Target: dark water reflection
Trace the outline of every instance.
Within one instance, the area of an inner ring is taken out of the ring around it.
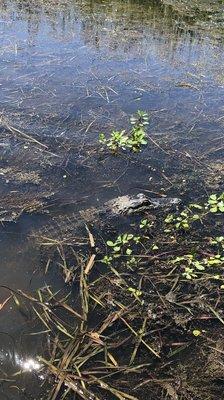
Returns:
[[[175,1],[173,7],[158,1],[125,1],[121,0],[103,1],[76,0],[72,1],[13,1],[0,1],[0,112],[11,124],[32,134],[37,134],[41,137],[51,136],[88,145],[95,143],[99,132],[126,126],[129,115],[139,109],[147,110],[151,115],[150,135],[154,138],[162,138],[185,152],[193,151],[197,154],[205,150],[218,138],[223,138],[223,128],[224,60],[221,4],[214,12],[201,10],[196,13],[191,9],[185,14]],[[77,200],[91,192],[85,206],[95,204],[120,193],[147,187],[151,190],[159,190],[157,177],[147,175],[143,166],[137,172],[135,167],[130,168],[118,187],[101,189],[106,181],[116,182],[126,167],[122,160],[110,161],[109,167],[98,165],[96,173],[92,178],[89,169],[83,169],[81,177],[71,171],[70,184],[61,184],[61,196]],[[9,287],[32,291],[46,283],[42,274],[33,276],[41,264],[40,255],[27,240],[27,233],[34,220],[1,230],[0,238],[0,252],[2,261],[0,266],[1,282]],[[0,330],[8,332],[18,338],[26,327],[27,321],[17,313],[9,302],[4,311],[0,311]],[[158,155],[150,145],[140,156],[142,161],[170,166],[163,153]],[[12,399],[27,397],[20,393],[8,394],[4,386],[1,396]],[[29,353],[34,343],[28,341],[25,346],[25,353]],[[0,289],[1,301],[7,296],[6,290]],[[219,160],[223,161],[223,153],[218,153]],[[1,367],[4,371],[4,360],[0,359]],[[1,163],[8,161],[2,156]],[[60,279],[55,284],[60,287]],[[179,195],[174,189],[173,195]],[[2,347],[6,347],[2,339]]]

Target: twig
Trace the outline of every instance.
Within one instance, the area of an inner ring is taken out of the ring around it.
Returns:
[[[15,133],[32,142],[37,144],[42,147],[46,149],[48,149],[48,146],[42,143],[29,135],[24,132],[20,131],[19,129],[9,125],[6,123],[4,123],[5,127],[12,133]]]

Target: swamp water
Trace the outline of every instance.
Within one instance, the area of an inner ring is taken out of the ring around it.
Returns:
[[[36,355],[44,356],[49,338],[47,333],[36,334],[48,330],[46,326],[34,320],[36,315],[26,298],[19,296],[18,290],[35,297],[36,291],[47,286],[54,292],[60,291],[61,298],[71,290],[71,283],[65,284],[64,271],[50,254],[49,258],[32,237],[40,233],[48,238],[48,225],[55,241],[61,229],[67,231],[75,226],[74,215],[81,209],[100,206],[107,200],[125,194],[143,193],[152,197],[180,197],[184,204],[207,198],[210,193],[223,191],[224,159],[223,129],[224,125],[223,97],[224,93],[223,2],[209,1],[186,2],[182,1],[78,1],[12,1],[0,1],[0,188],[1,192],[0,217],[2,224],[0,231],[1,276],[0,301],[3,305],[0,311],[0,399],[47,399],[47,394],[40,387],[45,378],[45,372],[37,372]],[[148,145],[138,154],[122,153],[120,158],[102,150],[97,138],[100,132],[108,134],[113,130],[128,129],[130,116],[138,110],[145,110],[150,116]],[[172,387],[178,384],[161,374],[160,391],[154,395],[146,388],[138,395],[139,399],[162,399],[166,397],[173,399],[201,399],[206,394],[187,392],[180,398]],[[220,386],[208,399],[222,399],[224,374],[216,377]],[[62,399],[69,382],[65,388],[60,388],[54,398]],[[183,363],[187,364],[192,351],[191,347],[183,356]],[[158,375],[148,374],[146,369],[145,379],[159,380]],[[78,392],[72,398],[91,398]],[[48,259],[52,261],[45,275],[44,270]],[[112,391],[110,399],[117,398]],[[64,220],[63,229],[58,222]],[[163,364],[169,363],[169,357]]]

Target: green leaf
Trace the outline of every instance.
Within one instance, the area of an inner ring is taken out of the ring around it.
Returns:
[[[132,249],[128,248],[126,251],[127,256],[128,255],[131,255],[132,253]]]
[[[217,265],[222,263],[222,261],[218,259],[214,259],[216,258],[212,259],[209,259],[208,261],[208,265]]]
[[[127,237],[127,239],[129,242],[132,238],[133,240],[134,235],[132,234],[128,234]]]
[[[201,331],[199,330],[193,330],[193,332],[192,332],[195,337],[197,337],[201,335]]]
[[[198,214],[194,214],[192,217],[193,220],[197,220],[201,218],[200,217]]]
[[[200,205],[198,204],[190,204],[190,207],[198,209],[200,209],[200,210],[204,208]]]
[[[106,242],[109,247],[113,247],[117,244],[113,242],[109,240]]]
[[[205,270],[205,268],[199,261],[195,261],[193,264],[197,270],[201,271]]]
[[[218,204],[219,211],[224,212],[224,204],[220,204],[222,205]]]
[[[168,215],[165,219],[165,223],[171,223],[174,219],[173,215],[172,214]]]
[[[106,141],[105,134],[104,133],[100,133],[99,136],[99,142],[101,143],[105,143]]]
[[[121,248],[120,246],[115,246],[113,250],[115,252],[120,252]]]

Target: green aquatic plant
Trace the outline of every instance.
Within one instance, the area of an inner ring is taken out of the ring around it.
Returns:
[[[213,213],[222,212],[220,213],[224,212],[224,193],[222,193],[219,197],[217,194],[213,194],[209,197],[208,202],[206,206],[209,210],[209,211]]]
[[[144,112],[145,111],[138,110],[136,114],[130,117],[130,123],[135,126],[143,127],[147,125],[149,125],[149,118],[148,113]]]
[[[215,194],[210,195],[207,202],[200,204],[194,203],[190,204],[182,211],[176,214],[168,214],[164,221],[168,227],[163,231],[169,232],[173,229],[180,230],[178,229],[189,230],[192,224],[196,221],[203,222],[206,217],[210,214],[217,214],[224,213],[224,193],[219,194],[221,195]]]
[[[139,224],[140,229],[142,229],[147,230],[147,229],[152,227],[154,225],[154,221],[149,221],[147,218],[143,218],[140,222],[140,226]]]
[[[142,146],[147,144],[146,133],[143,127],[137,126],[133,128],[127,142],[127,147],[131,149],[131,151],[135,152],[139,152],[140,151]]]
[[[190,280],[194,278],[197,278],[199,270],[200,272],[205,270],[205,266],[199,261],[194,259],[194,256],[191,254],[187,254],[183,256],[179,256],[172,260],[171,263],[179,266],[184,269],[183,270],[182,275],[186,278]]]
[[[139,290],[132,287],[128,287],[128,291],[131,295],[132,296],[142,305],[144,304],[144,300],[140,299],[140,298],[142,295],[142,291]]]
[[[128,136],[126,135],[124,130],[122,131],[112,131],[112,132],[109,139],[106,139],[105,135],[102,132],[99,136],[99,141],[101,144],[105,144],[112,152],[117,152],[117,151],[119,148],[124,149],[126,149],[128,141]]]
[[[209,267],[217,266],[218,267],[223,267],[224,265],[224,253],[222,250],[219,254],[219,251],[217,254],[213,254],[207,257],[202,257],[202,258],[196,254],[188,254],[181,256],[179,256],[171,260],[171,263],[180,267],[182,271],[182,275],[189,280],[199,277],[202,273],[207,271]],[[215,278],[219,278],[219,275],[215,274],[217,275],[212,274],[211,277]]]
[[[142,147],[147,144],[147,140],[146,127],[149,123],[149,118],[147,113],[142,111],[138,111],[135,115],[131,117],[130,121],[132,128],[128,134],[125,130],[117,131],[112,131],[108,139],[104,133],[100,133],[99,138],[99,142],[103,145],[107,147],[112,153],[117,153],[119,149],[124,150],[130,149],[130,151],[135,152],[140,152]]]
[[[224,236],[219,236],[209,238],[208,237],[200,239],[201,246],[211,246],[207,251],[201,250],[198,251],[192,248],[192,253],[182,254],[176,257],[170,257],[167,261],[168,265],[173,265],[175,270],[185,278],[189,280],[200,278],[205,274],[208,279],[220,279],[219,270],[212,267],[223,268],[224,264]],[[153,254],[157,254],[162,250],[160,241],[155,241],[153,235],[151,239],[145,234],[148,228],[154,228],[154,222],[143,217],[138,226],[140,234],[132,233],[126,233],[119,235],[113,241],[108,239],[107,244],[110,251],[101,261],[110,266],[115,264],[119,261],[122,265],[133,271],[137,265],[140,265],[144,258],[142,254],[142,250],[146,249],[150,252],[149,257],[153,257]],[[162,228],[163,232],[168,233],[174,229],[177,233],[172,237],[176,243],[181,239],[181,230],[188,230],[190,235],[192,231],[196,226],[196,232],[201,226],[205,226],[208,221],[215,217],[214,214],[218,214],[222,213],[222,204],[223,194],[219,195],[211,195],[205,203],[200,204],[194,203],[190,204],[182,211],[167,215],[162,224]],[[217,208],[216,213],[212,210],[214,203]],[[193,225],[197,220],[202,225]],[[209,217],[207,221],[206,217]]]
[[[220,246],[223,250],[224,248],[224,236],[217,236],[219,237],[212,238],[210,241],[211,244],[213,245]]]
[[[131,255],[133,251],[132,246],[134,244],[139,244],[141,241],[141,236],[135,235],[129,233],[125,233],[123,234],[118,236],[114,241],[110,240],[107,241],[107,245],[110,249],[111,247],[111,252],[109,256],[105,256],[101,261],[107,264],[110,264],[113,258],[117,258],[121,256],[122,255],[130,256]]]
[[[134,235],[132,234],[126,233],[122,235],[119,235],[114,242],[110,240],[107,241],[107,244],[108,246],[113,248],[113,252],[116,253],[121,251],[123,247],[129,243],[134,237]]]
[[[111,265],[111,263],[113,259],[113,257],[106,255],[105,255],[101,261],[102,262],[107,265]]]

